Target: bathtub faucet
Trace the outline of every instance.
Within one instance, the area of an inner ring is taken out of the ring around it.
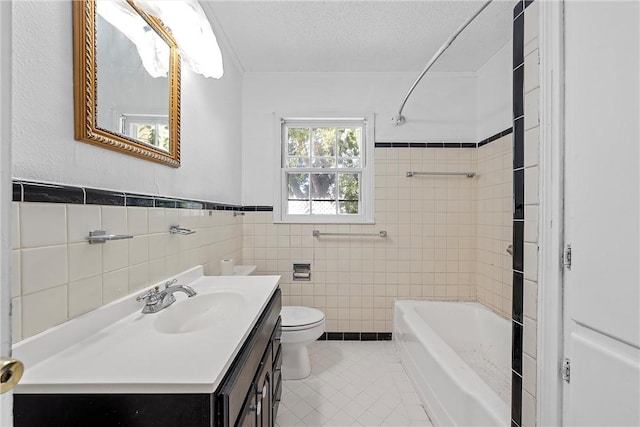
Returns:
[[[142,310],[142,314],[156,313],[170,306],[176,301],[174,293],[180,291],[185,293],[189,298],[198,294],[190,286],[184,285],[175,285],[178,279],[174,279],[165,283],[165,288],[161,292],[158,285],[143,294],[138,296],[135,300],[139,302],[144,301],[145,305]]]

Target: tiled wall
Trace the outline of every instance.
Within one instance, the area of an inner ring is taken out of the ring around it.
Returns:
[[[527,0],[518,3],[514,11],[514,156],[513,164],[514,192],[513,240],[514,244],[513,275],[513,310],[512,387],[512,426],[536,426],[537,317],[538,225],[539,187],[538,183],[539,121],[539,84],[538,11],[539,3]]]
[[[525,10],[524,15],[524,130],[524,175],[525,187],[524,198],[525,204],[524,227],[523,272],[524,276],[523,287],[523,329],[522,392],[522,427],[532,427],[536,425],[536,403],[537,389],[536,384],[537,332],[538,230],[538,217],[539,195],[538,183],[539,135],[539,61],[538,24],[539,2],[532,2]]]
[[[242,217],[234,217],[233,211],[111,206],[55,203],[13,203],[12,207],[12,308],[13,342],[21,340],[129,294],[138,291],[174,274],[200,264],[205,265],[205,274],[219,274],[219,259],[230,257],[242,261]],[[86,239],[90,230],[103,229],[112,234],[131,234],[133,239],[108,242],[104,244],[89,244]],[[170,225],[178,225],[197,231],[191,235],[172,235],[168,233]]]
[[[477,300],[504,317],[510,319],[512,312],[512,259],[506,249],[512,244],[512,209],[513,205],[512,164],[512,133],[478,148],[477,176],[476,180],[477,190],[477,229],[476,274]]]
[[[375,149],[375,225],[311,225],[273,224],[272,212],[247,213],[245,219],[243,257],[246,263],[258,265],[258,273],[282,275],[283,303],[289,305],[303,304],[324,310],[327,318],[327,331],[354,332],[377,332],[392,331],[392,303],[396,298],[464,300],[476,300],[476,181],[462,176],[422,176],[406,177],[406,171],[474,171],[477,164],[477,148],[406,148],[380,147]],[[328,232],[374,233],[386,229],[389,237],[312,237],[312,229]],[[312,263],[312,280],[308,282],[293,282],[291,272],[294,261]]]

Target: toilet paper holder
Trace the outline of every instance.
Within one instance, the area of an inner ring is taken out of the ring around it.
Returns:
[[[293,263],[293,281],[310,281],[311,277],[310,264],[308,263]]]

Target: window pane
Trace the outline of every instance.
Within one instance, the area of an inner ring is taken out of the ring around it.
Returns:
[[[308,215],[310,212],[310,205],[309,201],[297,201],[289,200],[287,208],[287,214],[294,215]]]
[[[288,162],[288,167],[292,168],[301,167],[299,168],[305,167],[309,167],[310,161],[309,162],[309,157],[289,157]]]
[[[159,146],[167,151],[169,151],[169,127],[170,126],[162,124],[158,125],[158,136]]]
[[[359,158],[361,153],[362,133],[362,128],[344,128],[342,129],[338,129],[338,155],[341,157],[346,157]]]
[[[139,124],[135,123],[137,124],[132,124],[132,128],[135,129],[134,133],[134,137],[139,140],[151,145],[154,145],[155,137],[155,127],[151,125],[147,124]]]
[[[358,214],[359,212],[359,202],[357,201],[343,201],[339,202],[339,214],[345,214],[347,215],[352,214]]]
[[[359,158],[348,158],[340,157],[338,160],[338,167],[341,168],[357,168],[361,167],[360,160]]]
[[[335,157],[336,149],[336,128],[313,128],[313,157]]]
[[[335,157],[314,157],[312,161],[312,167],[319,168],[335,168],[336,164],[336,160]]]
[[[330,174],[315,174],[311,174],[311,214],[330,215],[336,215],[336,175],[332,173]]]
[[[359,200],[360,191],[359,182],[359,174],[339,174],[339,188],[340,192],[339,199],[342,200],[349,200],[347,201]]]
[[[336,202],[332,200],[333,201],[320,201],[312,200],[312,214],[321,215],[336,215]]]
[[[304,173],[302,174],[287,174],[288,195],[287,214],[310,214],[309,185],[309,174]]]
[[[336,183],[335,181],[336,177],[334,173],[329,174],[313,173],[311,176],[311,199],[316,200],[336,200]]]
[[[303,173],[301,174],[287,174],[288,188],[288,199],[293,200],[309,200],[309,174]]]
[[[288,149],[287,153],[292,156],[309,156],[310,150],[309,151],[310,143],[310,130],[307,128],[287,128],[288,144]]]

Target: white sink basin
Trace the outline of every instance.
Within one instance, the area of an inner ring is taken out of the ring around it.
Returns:
[[[239,293],[228,291],[222,291],[197,295],[175,303],[158,313],[154,325],[155,329],[159,332],[169,334],[179,334],[199,331],[213,326],[228,318],[238,311],[245,301],[244,296]]]

